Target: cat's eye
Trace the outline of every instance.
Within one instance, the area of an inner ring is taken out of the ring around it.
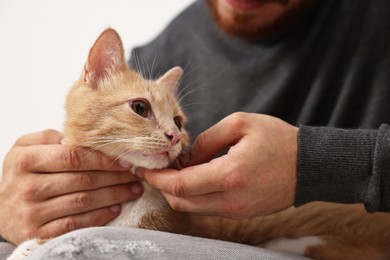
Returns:
[[[174,117],[174,122],[176,126],[177,126],[180,131],[182,127],[182,125],[181,120],[179,116],[175,116],[177,117]]]
[[[130,104],[131,109],[137,114],[143,117],[148,117],[149,114],[151,109],[149,103],[145,100],[133,100]]]

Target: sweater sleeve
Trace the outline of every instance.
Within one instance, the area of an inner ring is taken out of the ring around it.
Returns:
[[[368,130],[356,129],[350,130],[325,127],[317,127],[301,126],[299,130],[298,143],[298,169],[295,205],[299,206],[310,201],[323,201],[343,203],[364,203],[367,211],[390,211],[390,126],[384,124],[377,130]]]

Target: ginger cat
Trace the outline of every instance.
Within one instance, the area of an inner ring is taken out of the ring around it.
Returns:
[[[91,50],[81,78],[75,83],[68,96],[66,105],[67,115],[64,132],[65,143],[85,147],[102,152],[117,160],[128,162],[135,166],[153,169],[166,167],[174,162],[188,144],[189,137],[183,126],[185,122],[185,117],[176,101],[174,93],[183,71],[177,67],[170,70],[156,81],[145,80],[138,74],[127,67],[124,56],[124,51],[119,35],[112,29],[107,29],[98,38]],[[371,214],[366,212],[362,205],[345,205],[317,202],[307,204],[298,208],[292,207],[276,214],[239,221],[215,217],[201,216],[173,211],[168,205],[161,193],[144,183],[145,192],[141,198],[133,202],[124,203],[119,217],[107,225],[114,226],[146,228],[243,243],[302,255],[318,259],[390,259],[390,214],[380,213]],[[21,259],[32,250],[39,246],[39,241],[35,239],[23,242],[8,259]]]

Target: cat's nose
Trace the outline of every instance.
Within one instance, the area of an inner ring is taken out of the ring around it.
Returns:
[[[181,134],[175,131],[169,131],[165,133],[165,135],[171,143],[172,145],[176,145],[181,139]]]

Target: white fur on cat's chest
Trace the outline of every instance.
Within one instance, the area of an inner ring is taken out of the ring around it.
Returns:
[[[106,226],[129,227],[138,227],[141,220],[145,215],[154,212],[159,211],[167,205],[167,203],[162,195],[159,191],[155,189],[150,187],[146,182],[142,182],[144,188],[144,192],[142,196],[138,199],[134,201],[127,202],[122,204],[122,209],[120,215],[115,219],[107,224]]]

